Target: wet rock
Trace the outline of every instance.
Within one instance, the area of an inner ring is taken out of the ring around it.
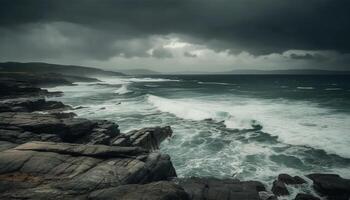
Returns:
[[[96,144],[109,144],[110,140],[118,135],[119,133],[118,125],[105,120],[96,120],[94,121],[85,119],[68,117],[66,116],[57,116],[57,114],[25,113],[27,112],[20,113],[10,112],[0,113],[0,129],[3,127],[15,127],[19,129],[15,131],[6,131],[7,138],[20,138],[22,140],[4,139],[4,136],[0,136],[2,138],[6,141],[21,143],[33,140],[48,141],[57,141],[81,143]],[[48,136],[55,136],[56,140],[45,140],[40,136],[45,136],[44,139]]]
[[[44,111],[51,111],[49,110],[61,111],[71,109],[71,107],[63,104],[63,103],[55,101],[46,101],[45,99],[39,98],[15,98],[17,99],[12,99],[4,100],[0,102],[0,111],[3,112],[23,112]]]
[[[261,191],[259,192],[260,200],[278,200],[276,196],[271,192],[267,191]]]
[[[0,128],[0,141],[13,143],[16,144],[21,144],[30,141],[47,141],[58,142],[62,141],[61,138],[54,134],[38,134],[28,131],[23,131],[25,130],[19,128],[17,129],[10,129]],[[5,127],[8,128],[10,127]]]
[[[273,183],[272,189],[271,190],[276,196],[280,196],[289,195],[289,192],[285,184],[284,183],[284,182],[277,180],[276,179]]]
[[[306,182],[306,181],[300,177],[299,176],[295,176],[293,177],[287,174],[279,174],[278,179],[280,181],[288,185],[301,184],[307,183]]]
[[[0,76],[0,94],[2,94],[0,98],[11,98],[16,97],[31,96],[35,96],[44,95],[50,93],[46,90],[43,90],[34,86],[27,82],[23,81],[21,81],[6,77],[1,77],[4,75]]]
[[[123,134],[121,134],[121,135],[113,139],[113,142],[112,140],[111,145],[116,146],[132,146],[131,141],[130,143],[129,137],[128,137]]]
[[[50,113],[50,114],[55,116],[56,118],[61,119],[68,118],[72,118],[78,115],[74,114],[76,113],[70,112],[52,112],[54,113]]]
[[[350,197],[350,179],[344,179],[338,175],[336,174],[320,174],[316,173],[314,174],[310,174],[306,176],[309,178],[313,181],[313,186],[317,192],[318,192],[322,195],[328,197],[328,199],[341,200],[348,200]]]
[[[95,120],[90,122],[94,123],[94,127],[90,130],[88,134],[77,140],[75,141],[79,143],[94,144],[101,144],[110,145],[111,141],[120,134],[120,130],[118,129],[118,125],[112,122],[105,120]]]
[[[85,195],[93,191],[112,187],[116,187],[127,184],[142,184],[156,181],[165,180],[171,177],[176,176],[175,171],[168,156],[157,153],[147,153],[147,151],[138,147],[120,147],[100,145],[85,145],[62,143],[38,142],[31,142],[0,152],[0,187],[2,190],[0,197],[2,199],[12,198],[14,195],[18,198],[35,198],[43,197],[43,199],[51,198],[55,197],[63,199],[74,196]],[[144,155],[143,161],[137,158]]]
[[[246,181],[242,182],[238,180],[232,179],[227,179],[205,178],[187,178],[183,179],[178,179],[174,180],[180,184],[188,194],[191,199],[196,200],[200,200],[204,199],[209,200],[223,200],[221,199],[230,200],[237,200],[235,199],[244,200],[260,200],[259,192],[266,190],[265,189],[262,183],[254,181]]]
[[[320,200],[319,198],[309,194],[307,194],[300,193],[296,195],[295,200]]]
[[[18,145],[10,142],[4,141],[2,141],[0,139],[0,152],[5,150],[13,148],[17,146]]]
[[[161,142],[172,135],[172,131],[170,127],[166,126],[167,127],[157,127],[145,128],[138,130],[131,131],[125,134],[129,139],[130,143],[134,146],[138,146],[142,147],[146,149],[153,150],[159,149],[159,146]]]
[[[134,184],[132,185],[126,185],[105,189],[100,190],[93,192],[89,195],[89,199],[98,200],[105,200],[109,199],[122,200],[187,200],[189,199],[186,192],[179,186],[171,182],[165,181],[150,183],[149,184],[139,185]]]

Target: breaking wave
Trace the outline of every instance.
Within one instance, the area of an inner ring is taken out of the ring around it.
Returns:
[[[170,113],[180,118],[198,121],[207,119],[211,119],[217,122],[223,122],[226,127],[230,129],[251,129],[258,125],[263,128],[262,130],[270,135],[277,136],[279,141],[293,145],[302,145],[324,150],[327,152],[350,158],[350,153],[348,150],[348,144],[350,144],[350,136],[345,134],[350,128],[350,116],[346,114],[335,113],[328,109],[319,107],[318,105],[302,101],[276,101],[268,100],[239,98],[235,97],[217,100],[213,99],[168,99],[152,95],[148,95],[148,101],[160,111]]]

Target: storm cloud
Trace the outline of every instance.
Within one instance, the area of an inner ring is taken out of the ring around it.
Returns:
[[[2,0],[0,7],[0,52],[2,59],[13,60],[48,59],[64,60],[85,59],[91,59],[99,62],[112,60],[116,57],[131,58],[151,58],[161,60],[175,58],[177,53],[186,59],[199,59],[201,49],[207,49],[217,53],[226,52],[227,56],[237,56],[245,52],[256,58],[279,54],[282,58],[284,53],[291,50],[318,51],[334,52],[331,56],[335,55],[341,60],[348,59],[350,51],[350,1],[344,0],[263,0],[119,0],[115,1],[109,0],[38,0],[34,1],[20,0]],[[295,54],[288,57],[292,60],[311,60],[330,59],[307,52],[303,55]],[[172,52],[175,48],[163,48],[174,40],[190,45],[183,46],[183,52]]]

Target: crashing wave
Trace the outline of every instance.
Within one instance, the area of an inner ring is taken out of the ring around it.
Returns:
[[[124,86],[123,84],[120,88],[115,91],[116,94],[120,94],[121,95],[126,94],[131,92],[133,92],[129,90],[126,84]]]

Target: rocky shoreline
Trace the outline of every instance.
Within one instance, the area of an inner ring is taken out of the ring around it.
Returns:
[[[160,152],[159,147],[161,142],[172,136],[171,127],[148,127],[126,133],[121,133],[117,124],[104,120],[90,120],[76,117],[71,107],[60,102],[54,101],[47,101],[45,97],[53,95],[60,95],[60,93],[52,93],[40,88],[41,85],[51,85],[72,84],[73,80],[86,81],[94,81],[90,78],[66,76],[43,76],[23,74],[5,74],[0,77],[0,90],[1,94],[0,105],[0,199],[106,199],[161,200],[186,199],[202,200],[271,200],[290,195],[289,187],[305,184],[312,181],[314,190],[313,194],[297,194],[295,200],[315,200],[319,199],[340,200],[349,200],[350,194],[350,181],[334,174],[310,174],[303,177],[280,174],[274,182],[272,188],[268,188],[259,181],[241,181],[233,179],[199,178],[198,177],[178,178],[169,156]]]

